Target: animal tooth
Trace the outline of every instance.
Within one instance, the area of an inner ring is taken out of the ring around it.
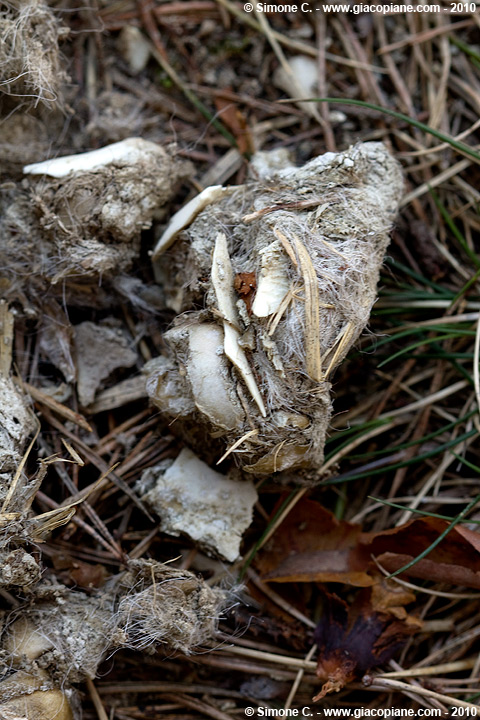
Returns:
[[[266,317],[273,314],[277,311],[290,288],[290,281],[287,272],[287,261],[284,250],[278,241],[275,241],[261,251],[261,269],[254,301],[252,307],[252,312],[258,317]]]

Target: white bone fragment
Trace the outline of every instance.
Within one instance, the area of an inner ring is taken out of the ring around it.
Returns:
[[[171,466],[163,473],[151,467],[147,472],[156,474],[155,485],[143,498],[162,519],[162,530],[172,535],[186,534],[203,545],[231,562],[238,558],[243,531],[247,529],[252,520],[253,507],[258,498],[253,482],[233,480],[213,470],[190,450],[185,447]]]
[[[212,263],[212,273],[211,277],[217,300],[219,310],[224,318],[224,345],[225,353],[238,370],[258,407],[262,416],[266,418],[266,409],[251,368],[244,351],[239,344],[241,334],[237,328],[238,324],[238,319],[233,292],[234,284],[232,268],[227,245],[225,233],[217,233]]]
[[[91,172],[114,163],[124,165],[134,164],[158,152],[160,147],[156,144],[141,138],[134,137],[91,151],[52,159],[42,162],[28,165],[23,168],[23,173],[37,175],[42,174],[58,178],[65,177],[71,173],[82,172]]]
[[[172,216],[163,233],[157,242],[152,253],[152,260],[155,261],[173,242],[178,234],[192,223],[198,214],[208,205],[215,201],[223,194],[229,190],[220,185],[206,187],[201,193],[197,195]]]
[[[254,301],[252,307],[252,312],[258,317],[266,317],[273,314],[277,311],[290,288],[290,281],[288,277],[287,270],[288,265],[285,253],[279,242],[275,241],[261,251],[262,258],[261,263],[261,269]]]
[[[122,55],[128,64],[131,73],[137,75],[144,70],[148,63],[151,53],[151,46],[139,28],[132,25],[124,25],[119,37],[119,44]]]
[[[195,324],[189,328],[189,360],[187,368],[195,403],[198,409],[208,417],[212,423],[228,430],[232,430],[241,427],[244,420],[244,411],[232,400],[231,391],[231,381],[225,372],[225,360],[222,359],[224,342],[224,334],[221,327],[215,324]]]
[[[274,74],[273,79],[273,83],[292,97],[297,98],[311,98],[315,93],[315,89],[318,83],[318,66],[317,62],[302,55],[298,55],[291,58],[285,66],[280,66]],[[295,103],[300,107],[308,114],[313,117],[318,116],[318,109],[314,103],[302,102]]]
[[[311,423],[310,419],[306,416],[301,414],[281,410],[283,411],[277,411],[273,413],[272,417],[277,426],[282,428],[291,427],[302,429],[308,428]]]

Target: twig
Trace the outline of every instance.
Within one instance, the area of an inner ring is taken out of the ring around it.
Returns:
[[[478,706],[471,703],[427,689],[422,687],[416,686],[393,679],[382,677],[375,677],[371,688],[377,690],[406,692],[437,700],[449,706],[455,706],[473,710],[478,713]]]

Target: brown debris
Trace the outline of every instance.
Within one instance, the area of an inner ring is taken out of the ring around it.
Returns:
[[[419,620],[408,615],[404,606],[414,601],[415,595],[388,581],[382,582],[358,593],[353,603],[349,605],[334,594],[325,593],[325,604],[324,613],[314,635],[319,651],[317,674],[324,683],[320,692],[314,697],[314,701],[320,700],[330,693],[337,692],[350,682],[361,677],[373,668],[386,662],[397,653],[409,637],[420,629],[422,624]]]

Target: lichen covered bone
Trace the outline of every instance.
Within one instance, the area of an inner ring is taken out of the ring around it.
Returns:
[[[323,459],[324,441],[331,412],[330,381],[333,372],[367,324],[376,293],[379,272],[403,186],[401,169],[382,143],[359,144],[342,153],[327,153],[298,168],[289,165],[272,171],[267,163],[255,162],[256,169],[265,167],[267,177],[231,189],[202,210],[164,254],[161,239],[153,257],[172,272],[173,282],[169,282],[170,304],[179,313],[173,328],[164,335],[170,352],[148,366],[147,389],[156,406],[187,428],[194,422],[215,436],[221,435],[245,470],[259,474],[291,468],[319,466]]]

